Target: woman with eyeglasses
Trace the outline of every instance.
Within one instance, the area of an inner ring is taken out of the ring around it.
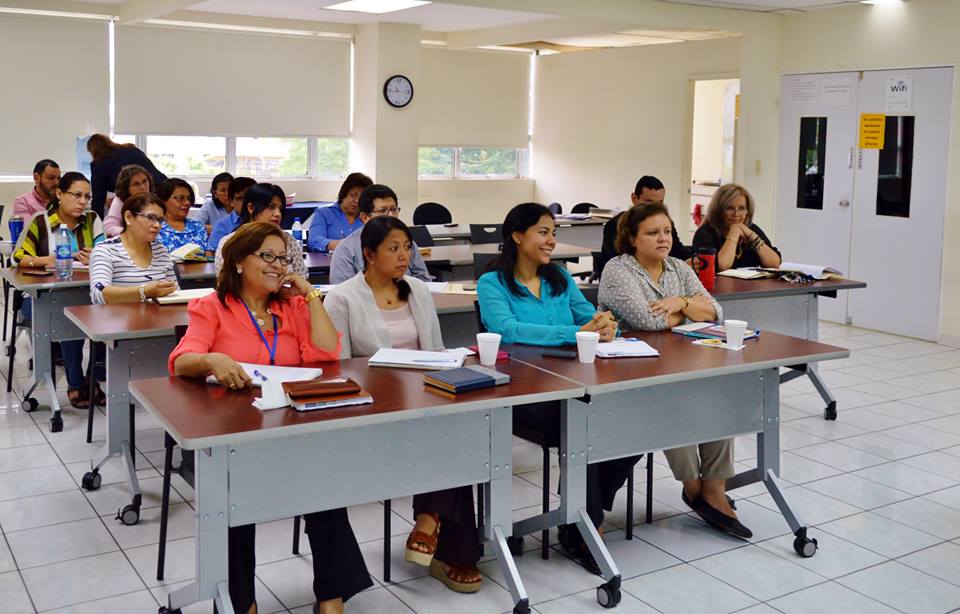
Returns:
[[[124,229],[123,223],[122,208],[125,201],[136,196],[153,192],[155,188],[153,177],[146,169],[138,165],[127,165],[122,168],[117,178],[113,199],[103,223],[105,232],[108,237],[118,236]]]
[[[241,218],[241,228],[244,224],[256,222],[268,223],[279,227],[286,204],[285,192],[276,184],[262,183],[250,187],[244,194],[242,206],[239,211]],[[286,247],[286,257],[287,261],[283,263],[292,272],[307,279],[308,273],[304,260],[302,248],[299,242],[295,240],[291,234],[284,232]],[[216,247],[215,268],[218,274],[223,264],[222,247],[234,233],[230,233],[224,237]]]
[[[34,216],[28,226],[20,246],[12,256],[19,268],[38,269],[55,266],[55,235],[61,225],[65,225],[69,231],[75,260],[84,265],[88,264],[92,248],[104,239],[101,222],[94,212],[84,210],[91,199],[91,186],[85,176],[78,172],[66,172],[60,179],[55,200],[51,202],[46,217],[39,213]],[[61,350],[68,384],[68,398],[72,406],[81,409],[89,409],[90,401],[82,362],[83,340],[60,341]],[[97,389],[96,405],[105,405],[103,393]],[[25,302],[23,312],[29,318],[30,306]]]
[[[164,219],[163,203],[157,196],[148,193],[128,199],[122,207],[122,232],[119,236],[95,246],[90,258],[90,287],[91,299],[94,304],[104,304],[141,302],[168,295],[177,289],[173,262],[164,246],[156,239]]]
[[[165,220],[159,231],[158,238],[170,253],[183,246],[191,243],[200,247],[206,256],[212,255],[212,249],[209,244],[209,236],[205,226],[202,222],[188,218],[189,211],[195,200],[195,195],[192,187],[184,180],[177,178],[172,178],[164,181],[157,185],[156,194],[164,204],[165,212]]]
[[[760,267],[774,268],[781,266],[781,253],[774,247],[762,229],[754,223],[755,205],[752,195],[742,186],[735,184],[725,184],[716,190],[708,206],[706,222],[698,228],[693,238],[692,245],[694,251],[703,248],[711,248],[716,250],[716,260],[717,272],[733,268]]]
[[[222,246],[223,265],[217,276],[217,292],[188,304],[190,319],[186,334],[171,354],[168,365],[170,373],[177,376],[203,378],[213,374],[220,384],[230,390],[247,388],[252,382],[238,362],[287,366],[338,360],[341,350],[341,338],[316,291],[303,276],[288,271],[283,263],[287,258],[285,233],[275,224],[255,222],[241,226]],[[312,552],[314,602],[313,613],[336,614],[343,612],[343,603],[372,584],[345,508],[305,514],[306,528]],[[236,613],[256,613],[255,588],[255,524],[229,528],[228,537],[228,588]],[[287,283],[296,294],[288,299],[280,295],[280,288]]]

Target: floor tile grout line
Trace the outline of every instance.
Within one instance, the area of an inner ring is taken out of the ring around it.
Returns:
[[[30,601],[30,604],[36,614],[37,610],[36,604],[24,578],[22,570],[19,563],[18,563],[16,555],[11,547],[5,531],[0,526],[0,537],[2,537],[4,545],[7,549],[14,564],[15,570],[19,578],[24,591]]]

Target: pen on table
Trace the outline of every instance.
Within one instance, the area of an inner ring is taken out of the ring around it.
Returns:
[[[253,375],[258,377],[264,382],[265,382],[269,381],[267,377],[258,370],[254,369],[256,370],[253,370]]]

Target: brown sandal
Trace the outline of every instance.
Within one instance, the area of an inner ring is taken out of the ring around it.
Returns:
[[[482,584],[482,576],[472,581],[465,581],[462,579],[465,573],[470,572],[476,572],[479,576],[479,570],[474,565],[450,565],[449,569],[445,569],[442,562],[434,558],[430,565],[430,572],[431,576],[437,579],[454,592],[463,593],[473,593],[478,592]]]
[[[425,513],[434,520],[435,524],[433,532],[429,535],[421,531],[417,530],[412,531],[407,540],[405,552],[405,560],[412,563],[427,567],[431,566],[432,561],[437,549],[438,538],[440,527],[439,515],[435,513]],[[416,543],[427,547],[428,552],[423,552],[413,547]]]
[[[83,388],[68,389],[67,394],[69,402],[74,408],[88,410],[90,406],[87,389],[82,387]]]

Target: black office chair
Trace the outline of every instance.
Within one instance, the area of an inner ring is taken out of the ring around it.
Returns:
[[[562,204],[555,202],[548,204],[548,208],[552,214],[556,216],[562,214]]]
[[[582,213],[589,213],[591,209],[598,207],[594,204],[586,202],[582,202],[573,206],[571,213],[577,214]]]
[[[425,225],[411,225],[413,226],[408,226],[411,236],[414,242],[419,247],[431,247],[435,245],[433,237]]]
[[[475,254],[473,256],[474,266],[473,264],[474,279],[478,280],[482,274],[488,271],[491,264],[495,259],[499,257],[499,254]]]
[[[415,225],[436,224],[445,224],[452,223],[452,216],[449,210],[443,204],[432,202],[425,202],[417,206],[413,214],[413,222]]]
[[[499,244],[502,240],[502,224],[469,224],[471,240],[471,243],[475,245],[480,244]]]

